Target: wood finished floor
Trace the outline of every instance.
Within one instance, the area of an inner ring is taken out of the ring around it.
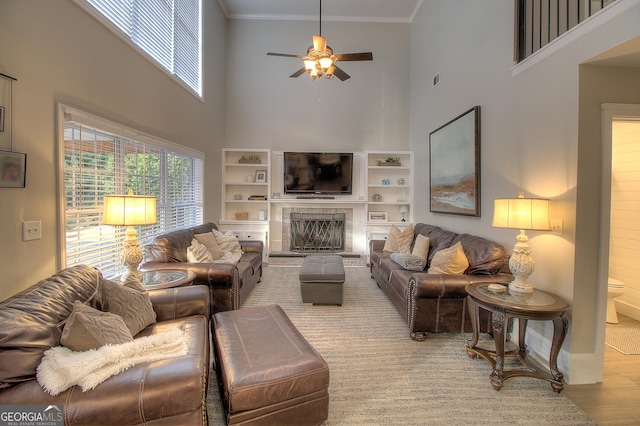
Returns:
[[[640,425],[640,355],[625,355],[606,345],[603,379],[602,383],[590,385],[570,385],[565,387],[563,394],[578,406],[600,425]],[[640,328],[640,322],[626,316],[618,314],[619,325],[607,324],[608,327]]]

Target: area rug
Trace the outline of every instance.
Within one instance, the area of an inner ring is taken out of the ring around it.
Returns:
[[[616,350],[626,355],[640,355],[640,329],[636,328],[628,328],[606,327],[606,344]]]
[[[330,367],[329,416],[324,425],[500,425],[504,424],[533,425],[596,425],[585,413],[561,394],[555,393],[546,381],[521,377],[508,379],[500,391],[494,390],[489,381],[490,367],[484,360],[468,358],[465,348],[470,334],[430,334],[425,342],[416,342],[410,339],[408,326],[370,276],[368,267],[346,267],[343,306],[318,306],[302,303],[296,267],[265,267],[262,281],[252,292],[242,307],[256,306],[277,303],[282,307],[295,325],[324,358]],[[208,399],[209,425],[225,425],[215,375],[212,375]]]

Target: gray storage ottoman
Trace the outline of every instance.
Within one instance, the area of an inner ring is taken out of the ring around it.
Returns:
[[[309,255],[305,259],[300,269],[299,274],[301,293],[303,303],[324,304],[333,304],[342,305],[343,297],[343,284],[345,280],[345,274],[342,257],[338,255]]]

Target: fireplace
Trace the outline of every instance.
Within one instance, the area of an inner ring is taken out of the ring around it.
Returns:
[[[302,253],[322,252],[327,253],[352,251],[353,243],[352,229],[353,209],[297,208],[283,208],[282,242],[288,242],[288,250]]]
[[[345,213],[290,213],[290,247],[291,251],[307,252],[342,252],[345,248]]]

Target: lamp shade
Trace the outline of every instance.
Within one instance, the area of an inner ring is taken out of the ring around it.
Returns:
[[[128,195],[116,195],[104,197],[104,208],[102,222],[104,225],[125,226],[150,225],[157,223],[156,208],[156,198],[152,196],[134,196],[130,190]]]
[[[550,230],[549,211],[549,199],[522,198],[502,198],[494,200],[494,212],[492,225],[495,227],[526,230]]]
[[[400,208],[399,212],[402,213],[408,213],[409,211],[408,206],[404,205],[403,204]]]

